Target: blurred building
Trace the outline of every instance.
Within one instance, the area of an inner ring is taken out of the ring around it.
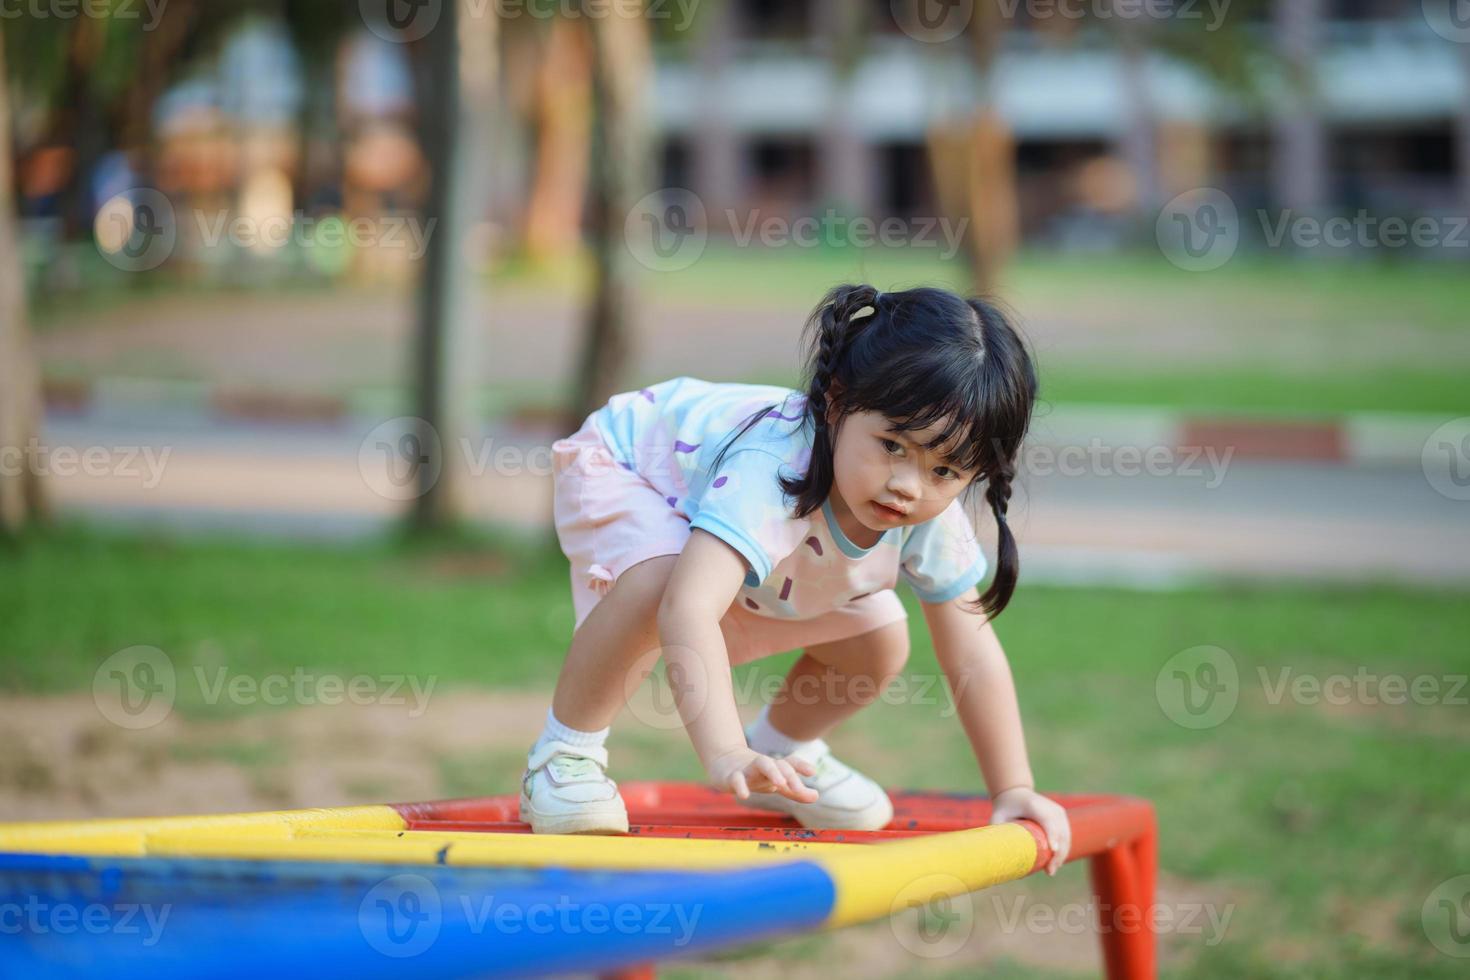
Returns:
[[[1080,22],[1065,36],[1024,16],[1025,0],[1004,26],[993,75],[993,100],[1015,139],[1022,230],[1027,240],[1067,244],[1086,238],[1099,215],[1146,212],[1186,189],[1216,185],[1247,207],[1386,211],[1399,214],[1470,211],[1470,43],[1456,43],[1434,29],[1421,0],[1279,0],[1261,4],[1223,39],[1195,30],[1204,57],[1210,43],[1242,44],[1275,56],[1277,65],[1316,80],[1315,97],[1297,97],[1283,74],[1257,73],[1258,91],[1231,91],[1182,58],[1162,55],[1146,34],[1130,50],[1127,25]],[[966,37],[942,44],[918,42],[901,28],[889,0],[871,2],[871,32],[846,78],[831,58],[839,0],[731,0],[692,47],[660,50],[653,104],[662,145],[662,185],[689,187],[714,206],[807,212],[832,203],[857,214],[906,216],[938,214],[926,156],[926,135],[938,120],[968,111],[981,82]],[[1215,15],[1210,4],[1187,7],[1207,25]],[[1106,5],[1078,2],[1069,6],[1090,11]]]

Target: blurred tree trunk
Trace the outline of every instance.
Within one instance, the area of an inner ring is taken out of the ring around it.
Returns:
[[[196,0],[169,0],[153,30],[107,34],[105,20],[80,15],[67,30],[65,66],[52,120],[45,140],[48,145],[72,147],[75,155],[70,175],[60,197],[65,238],[90,235],[93,209],[91,178],[102,155],[112,147],[128,151],[145,148],[151,140],[152,111],[178,67],[187,45],[197,38],[202,19]],[[132,69],[126,86],[113,98],[103,102],[93,90],[94,75],[105,44],[131,43]],[[213,18],[203,18],[218,30],[232,13],[222,6]],[[134,163],[147,164],[147,159],[140,156]]]
[[[476,427],[474,389],[479,362],[476,342],[483,326],[483,290],[469,232],[486,215],[491,179],[484,163],[489,157],[495,119],[498,69],[497,18],[482,13],[489,9],[475,0],[445,3],[439,22],[426,38],[427,91],[424,95],[423,139],[432,184],[423,216],[428,243],[420,287],[416,359],[418,415],[429,427],[418,435],[422,452],[430,456],[416,467],[420,492],[415,501],[412,523],[420,530],[450,527],[469,516],[470,493],[468,457],[465,448]]]
[[[1457,116],[1458,142],[1458,164],[1460,205],[1461,213],[1470,215],[1470,44],[1462,44],[1458,46],[1464,87]]]
[[[46,504],[39,474],[29,462],[27,449],[40,434],[41,402],[38,370],[27,323],[27,312],[13,189],[10,101],[4,51],[4,31],[0,24],[0,452],[6,457],[0,460],[0,533],[14,535],[30,521],[46,516]]]
[[[704,203],[708,220],[714,224],[745,201],[747,182],[740,139],[730,120],[724,88],[733,55],[733,48],[739,25],[733,0],[715,0],[704,8],[706,12],[699,21],[695,56],[697,95],[702,108],[693,123],[692,189]]]
[[[1302,212],[1316,211],[1327,203],[1327,155],[1326,134],[1318,97],[1316,67],[1322,22],[1323,0],[1275,0],[1274,20],[1288,77],[1286,93],[1273,120],[1276,148],[1272,174],[1274,195],[1279,206]]]
[[[617,391],[630,354],[638,267],[623,239],[625,218],[649,188],[649,136],[644,97],[650,70],[648,23],[639,4],[619,4],[603,15],[589,18],[593,44],[593,138],[591,160],[591,227],[594,262],[594,290],[586,324],[586,341],[578,371],[573,412],[577,424]]]
[[[59,204],[63,239],[71,239],[82,233],[90,224],[86,179],[109,140],[109,134],[105,131],[101,108],[91,89],[96,62],[103,45],[103,22],[93,17],[78,17],[67,29],[64,45],[65,51],[62,79],[48,130],[43,141],[45,145],[70,147],[74,152],[67,182],[61,193]]]
[[[1004,266],[1016,249],[1019,237],[1019,213],[1014,134],[995,108],[992,89],[995,64],[1004,24],[998,4],[977,4],[970,24],[972,63],[976,84],[973,105],[968,117],[935,125],[928,135],[930,158],[942,211],[952,220],[957,214],[967,221],[965,240],[976,290],[992,291]]]
[[[199,40],[201,29],[223,30],[225,24],[235,13],[225,6],[216,7],[207,14],[202,11],[197,0],[170,0],[153,30],[142,31],[131,83],[124,91],[117,126],[117,145],[124,150],[147,147],[151,143],[153,110],[175,75],[190,45]]]
[[[861,58],[868,29],[868,11],[861,5],[842,0],[819,0],[815,7],[816,33],[826,51],[832,79],[830,100],[819,138],[821,184],[842,213],[872,217],[876,203],[876,180],[879,164],[874,144],[860,132],[857,124],[858,108],[853,104],[852,83]]]
[[[534,168],[525,214],[524,244],[528,256],[534,263],[564,260],[575,253],[579,244],[588,171],[591,109],[591,52],[586,26],[582,19],[554,18],[547,29],[533,87],[533,112],[535,139]]]
[[[1126,125],[1119,142],[1119,155],[1127,164],[1132,174],[1134,183],[1133,206],[1135,214],[1141,219],[1154,214],[1163,206],[1159,132],[1153,96],[1149,83],[1146,26],[1138,18],[1122,17],[1117,24],[1121,75],[1121,89],[1127,114]]]

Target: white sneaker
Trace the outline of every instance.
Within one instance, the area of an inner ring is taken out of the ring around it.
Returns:
[[[753,793],[740,803],[754,808],[784,813],[794,817],[807,829],[880,830],[893,820],[893,805],[887,794],[875,781],[837,760],[824,740],[818,739],[787,757],[803,758],[816,768],[815,776],[798,776],[804,784],[818,792],[818,799],[811,803],[801,803],[777,793]]]
[[[557,834],[628,834],[629,825],[626,807],[615,782],[606,776],[608,753],[604,746],[580,747],[554,740],[532,749],[528,756],[528,766],[522,778],[519,806],[520,821],[531,824],[534,833]]]

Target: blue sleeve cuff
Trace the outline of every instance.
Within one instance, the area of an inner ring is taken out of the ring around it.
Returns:
[[[964,574],[951,585],[941,590],[929,591],[923,590],[909,583],[912,590],[919,599],[927,603],[936,604],[947,602],[959,596],[983,579],[986,569],[986,559],[982,555]]]
[[[773,566],[765,552],[743,531],[731,525],[718,516],[702,510],[691,523],[690,528],[700,528],[718,537],[742,555],[750,567],[751,573],[757,577],[754,583],[749,582],[750,574],[747,575],[747,584],[757,585],[768,577]]]

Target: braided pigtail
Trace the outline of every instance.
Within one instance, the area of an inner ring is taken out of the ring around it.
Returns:
[[[839,285],[829,291],[808,318],[804,332],[807,338],[809,373],[806,388],[806,406],[800,421],[812,424],[814,432],[811,459],[807,472],[794,478],[780,477],[783,490],[795,499],[794,516],[803,517],[819,508],[829,493],[833,482],[835,439],[827,420],[828,395],[842,392],[846,378],[845,361],[852,338],[879,312],[884,295],[873,286],[861,285]],[[780,405],[768,405],[756,411],[726,440],[711,466],[711,472],[717,471],[733,444],[762,419],[774,416],[785,418]],[[873,312],[860,315],[869,306]]]
[[[1008,509],[1015,469],[1015,461],[1002,459],[994,472],[988,477],[985,497],[995,518],[998,531],[997,558],[996,571],[989,589],[979,598],[988,618],[994,618],[1007,605],[1015,590],[1019,575],[1020,564],[1018,546],[1007,520]]]
[[[853,338],[879,311],[882,293],[872,285],[838,285],[829,291],[808,320],[811,371],[806,391],[807,401],[806,414],[814,429],[810,462],[807,472],[797,479],[783,482],[783,488],[797,498],[796,516],[804,516],[819,508],[830,492],[835,476],[835,436],[828,418],[829,411],[835,407],[839,416],[844,413],[840,402],[846,379],[845,358]],[[873,311],[865,316],[858,316],[867,307]]]

